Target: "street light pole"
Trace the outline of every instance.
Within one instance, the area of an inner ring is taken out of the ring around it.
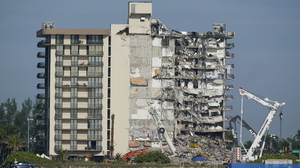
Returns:
[[[27,137],[28,139],[27,144],[28,146],[27,150],[29,153],[29,121],[32,120],[30,121],[34,120],[28,117],[27,119],[28,123],[28,133]]]
[[[279,116],[280,118],[280,140],[282,140],[282,119],[283,115],[282,110],[282,106],[281,109]]]

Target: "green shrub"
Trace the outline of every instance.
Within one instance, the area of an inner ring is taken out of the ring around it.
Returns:
[[[34,154],[22,151],[17,151],[19,152],[13,152],[7,156],[6,161],[6,163],[11,164],[13,164],[16,158],[17,161],[25,161],[29,163],[35,164],[40,163],[50,163],[54,161],[50,160],[49,160],[45,158],[40,158],[42,157],[37,156]]]
[[[144,163],[144,162],[148,163],[152,163],[167,164],[171,162],[170,158],[169,158],[166,156],[161,152],[150,152],[145,155],[139,155],[134,158],[133,162],[138,163]]]
[[[248,163],[262,163],[263,160],[272,159],[292,159],[293,161],[293,163],[298,163],[296,162],[297,156],[290,154],[285,155],[279,154],[266,154],[268,155],[264,155],[260,158],[254,161]]]

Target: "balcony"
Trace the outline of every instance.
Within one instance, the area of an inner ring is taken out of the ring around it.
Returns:
[[[93,146],[89,146],[85,147],[85,150],[98,150],[102,151],[102,146],[97,147]]]
[[[226,52],[226,54],[225,58],[229,59],[233,59],[234,58],[234,54],[233,53],[231,54],[228,52]]]
[[[46,52],[38,52],[37,54],[37,58],[46,58],[48,56],[44,53]]]
[[[39,104],[35,107],[38,109],[46,109],[45,105],[43,104]]]
[[[46,98],[45,94],[37,94],[37,99],[46,99]]]
[[[44,63],[46,62],[40,62],[37,64],[37,68],[46,68],[48,66]]]
[[[48,40],[40,40],[42,41],[38,42],[37,47],[45,47],[45,44],[50,44],[50,41]]]
[[[38,125],[37,124],[36,129],[43,130],[47,129],[47,126],[45,125]]]
[[[235,78],[234,75],[235,74],[227,74],[227,75],[226,79],[229,80],[233,80]]]
[[[60,145],[55,145],[55,150],[61,150],[62,148],[62,146]]]
[[[41,79],[46,78],[46,77],[45,73],[38,73],[37,76],[38,79]]]
[[[235,47],[234,43],[227,43],[225,48],[228,49],[234,48]]]
[[[233,106],[229,105],[228,105],[225,107],[225,111],[229,111],[233,110]]]
[[[233,99],[233,95],[225,95],[225,100],[227,100],[232,101]]]
[[[88,135],[88,138],[86,139],[93,140],[102,140],[102,135],[97,135],[99,136],[93,135]]]
[[[88,108],[103,108],[103,105],[101,104],[88,104]]]
[[[230,90],[234,89],[234,86],[232,85],[226,85],[225,88],[226,90]]]
[[[44,83],[38,83],[36,87],[38,88],[36,89],[43,89],[47,88]]]
[[[86,117],[89,119],[102,119],[102,115],[91,115]]]

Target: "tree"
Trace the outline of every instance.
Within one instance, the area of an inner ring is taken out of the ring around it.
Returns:
[[[14,125],[19,126],[21,129],[21,135],[26,136],[27,136],[27,130],[28,128],[27,123],[27,119],[28,117],[31,118],[30,115],[31,117],[32,105],[32,100],[29,98],[27,98],[22,104],[22,108],[20,112],[17,112],[16,117],[15,115]]]
[[[13,124],[16,115],[17,113],[17,104],[14,97],[13,99],[8,98],[7,100],[6,98],[6,102],[3,105],[6,110],[6,113],[4,119],[5,117],[5,122],[10,124],[13,125],[14,123]]]
[[[18,149],[25,146],[24,144],[27,142],[23,139],[19,137],[21,136],[17,135],[13,135],[9,137],[7,141],[8,147],[9,148],[11,148],[14,152],[20,150]]]
[[[68,151],[67,150],[59,149],[61,150],[57,150],[56,153],[58,154],[57,159],[61,161],[67,160],[68,155]]]

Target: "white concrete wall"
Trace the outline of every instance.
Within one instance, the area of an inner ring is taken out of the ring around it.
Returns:
[[[115,114],[114,137],[115,141],[114,143],[116,144],[114,153],[120,153],[124,154],[128,152],[129,148],[128,146],[129,142],[129,133],[128,135],[129,127],[129,119],[130,115],[129,108],[129,103],[130,73],[130,63],[129,59],[130,49],[129,47],[130,43],[130,37],[128,36],[117,35],[117,32],[126,28],[127,25],[111,25],[111,48],[112,46],[111,55],[111,64],[113,68],[111,70],[111,114]]]

